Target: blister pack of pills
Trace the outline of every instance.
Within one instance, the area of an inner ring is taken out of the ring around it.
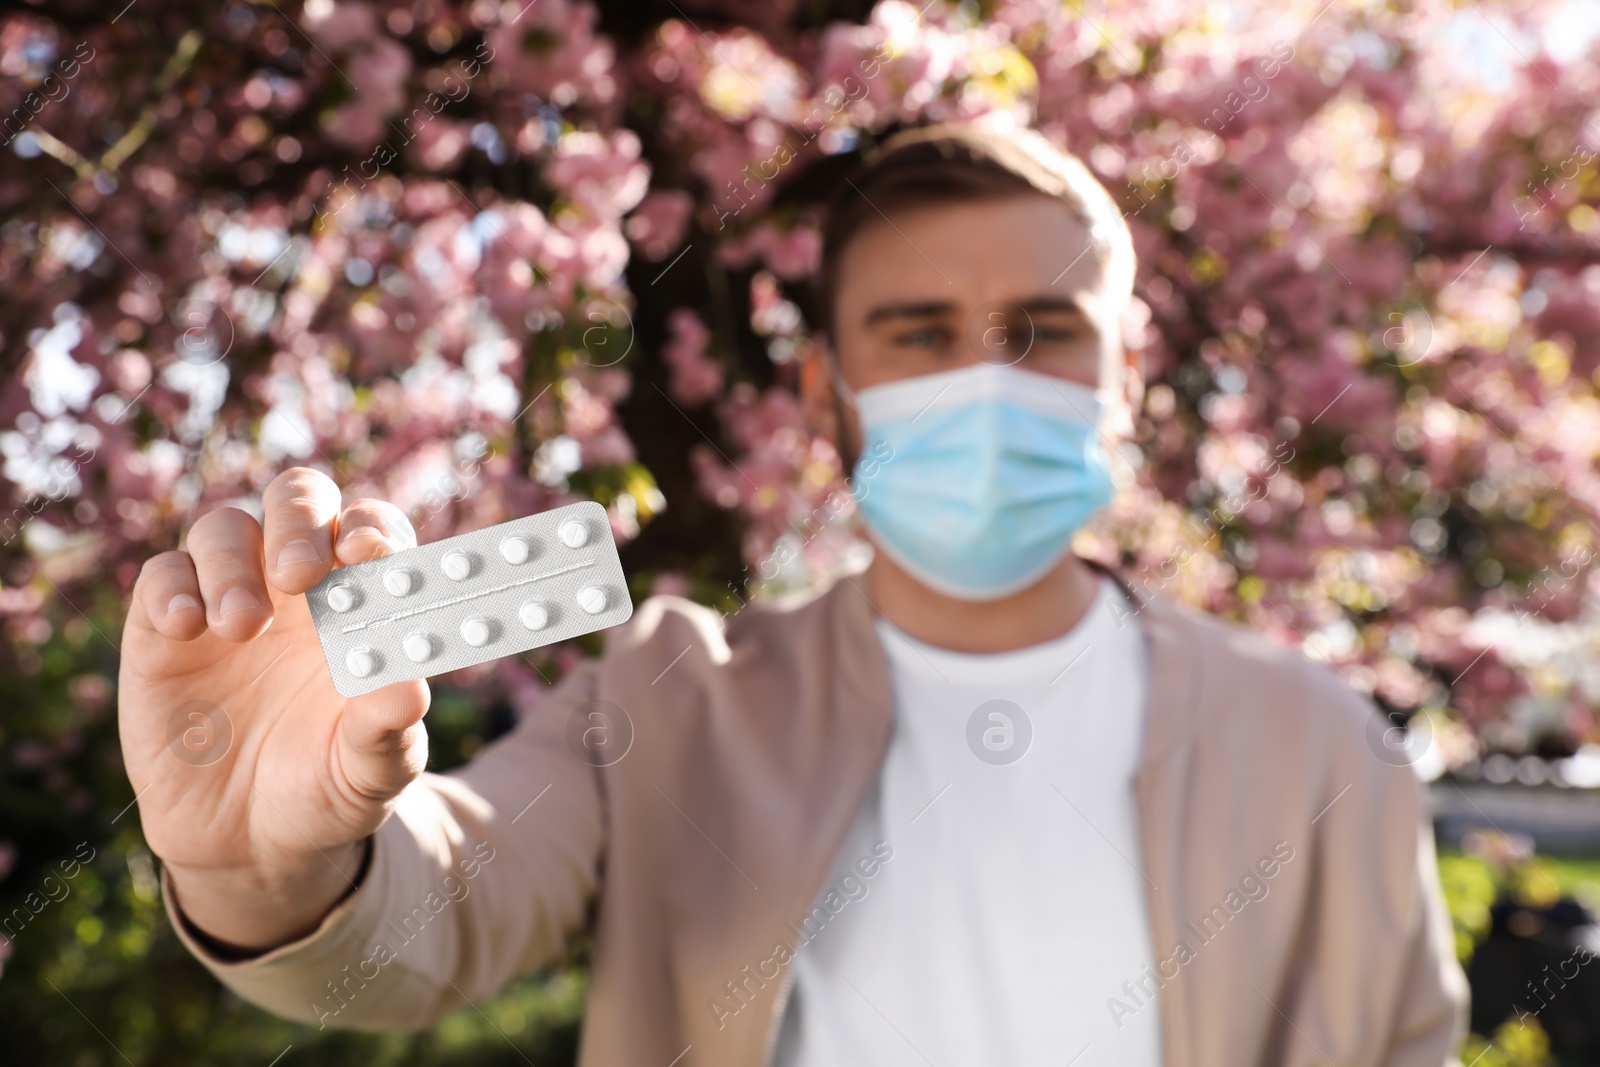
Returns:
[[[336,569],[305,594],[335,688],[343,696],[359,695],[399,681],[434,676],[620,624],[630,618],[633,608],[606,513],[600,504],[589,500],[409,549],[382,559]]]

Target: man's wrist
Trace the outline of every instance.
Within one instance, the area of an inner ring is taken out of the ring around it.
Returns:
[[[230,869],[187,869],[164,863],[163,870],[170,887],[177,917],[187,934],[210,954],[225,962],[237,962],[258,956],[313,933],[329,913],[350,897],[363,884],[372,860],[373,839],[371,835],[332,853],[319,853],[304,870],[267,872]]]

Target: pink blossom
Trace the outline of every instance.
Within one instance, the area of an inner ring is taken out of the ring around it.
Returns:
[[[638,205],[649,185],[649,165],[639,161],[640,141],[632,131],[622,130],[607,138],[595,133],[578,132],[562,136],[545,171],[545,179],[569,199],[589,209],[599,219],[616,220]]]
[[[683,307],[672,312],[668,319],[669,339],[661,352],[670,372],[669,392],[679,401],[689,405],[701,405],[722,391],[723,384],[723,368],[705,356],[711,333],[694,312]]]
[[[331,2],[307,3],[300,22],[309,35],[325,50],[341,52],[371,41],[378,32],[374,12],[370,3],[365,0],[342,0]]]
[[[653,190],[641,202],[628,218],[625,228],[628,237],[649,260],[662,260],[677,249],[682,242],[693,206],[693,198],[682,189]]]
[[[452,170],[470,146],[470,129],[468,125],[440,117],[435,118],[416,129],[414,138],[407,148],[424,168],[435,171],[447,171]]]

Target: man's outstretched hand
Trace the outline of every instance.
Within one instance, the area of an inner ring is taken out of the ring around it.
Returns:
[[[264,949],[308,933],[353,884],[366,838],[382,824],[399,792],[422,772],[428,751],[423,719],[430,701],[426,682],[409,680],[351,699],[336,693],[303,595],[333,568],[381,557],[415,545],[413,528],[398,507],[366,498],[343,509],[336,483],[316,471],[296,467],[277,476],[263,495],[263,523],[239,509],[222,508],[201,516],[188,533],[186,550],[161,553],[147,561],[138,577],[124,631],[119,686],[119,722],[123,753],[149,846],[161,858],[188,919],[215,939],[245,949]]]

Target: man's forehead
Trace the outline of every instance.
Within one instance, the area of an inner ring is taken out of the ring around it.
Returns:
[[[933,205],[887,214],[879,223],[865,228],[846,250],[841,262],[839,304],[853,309],[858,323],[877,306],[934,304],[975,305],[994,301],[1037,302],[1041,308],[1071,304],[1088,312],[1101,303],[1106,273],[1092,244],[1088,228],[1064,202],[1040,196]]]

